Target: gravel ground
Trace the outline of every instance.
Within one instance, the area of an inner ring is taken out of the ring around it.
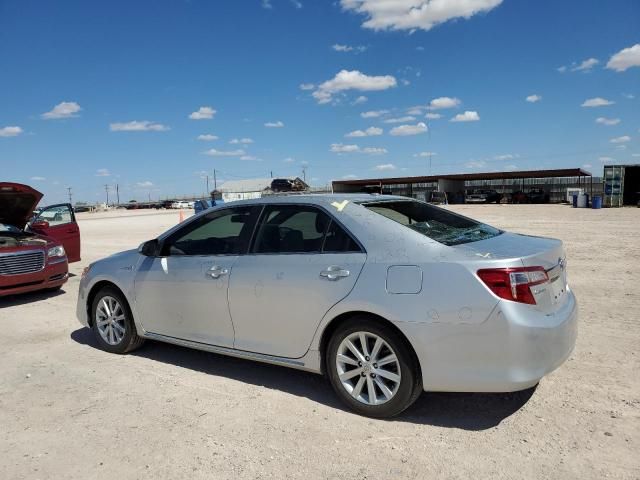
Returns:
[[[91,261],[150,239],[178,221],[178,213],[147,211],[80,215],[84,261],[70,266],[74,275],[59,294],[30,294],[0,300],[0,479],[132,478],[216,479],[289,478],[385,479],[390,478],[559,478],[640,478],[640,327],[637,320],[640,309],[640,209],[578,210],[563,206],[523,205],[480,205],[449,208],[502,228],[524,233],[557,237],[565,241],[568,256],[569,280],[580,302],[580,330],[576,349],[568,362],[541,382],[537,389],[513,394],[423,394],[412,408],[391,421],[372,420],[352,414],[337,402],[327,381],[317,375],[151,342],[128,356],[109,355],[97,349],[90,330],[81,328],[74,316],[80,270]]]

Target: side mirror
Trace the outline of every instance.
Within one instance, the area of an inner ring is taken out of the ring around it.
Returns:
[[[149,257],[154,257],[158,256],[160,248],[160,242],[156,239],[152,239],[141,244],[138,249],[138,252],[142,255]]]
[[[49,224],[50,223],[45,220],[37,220],[30,224],[30,228],[34,230],[43,230],[49,228]]]

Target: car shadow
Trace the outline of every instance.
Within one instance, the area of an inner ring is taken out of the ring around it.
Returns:
[[[0,308],[4,308],[14,306],[19,306],[56,297],[65,294],[64,286],[62,289],[49,291],[43,290],[12,295],[8,295],[0,298]]]
[[[130,354],[216,376],[220,376],[307,398],[324,405],[351,413],[336,397],[328,381],[323,376],[289,368],[226,356],[154,341],[147,341],[144,346]],[[524,406],[534,393],[535,387],[519,392],[494,394],[480,393],[439,393],[431,392],[423,393],[417,401],[407,410],[391,420],[450,428],[477,431],[492,428]],[[88,328],[81,328],[71,333],[71,339],[80,344],[99,348],[92,331]]]

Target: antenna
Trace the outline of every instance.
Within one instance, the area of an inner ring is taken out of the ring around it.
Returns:
[[[72,204],[72,187],[67,187],[69,200],[69,204]]]

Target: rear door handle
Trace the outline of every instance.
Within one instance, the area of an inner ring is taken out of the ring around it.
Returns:
[[[219,278],[224,275],[227,275],[230,271],[226,268],[225,268],[218,266],[213,266],[212,268],[207,271],[209,272],[207,272],[209,276],[215,279]]]
[[[333,281],[339,280],[340,278],[344,278],[349,276],[350,274],[349,270],[347,270],[339,266],[331,266],[326,269],[320,272],[320,277],[325,278],[328,280]]]

